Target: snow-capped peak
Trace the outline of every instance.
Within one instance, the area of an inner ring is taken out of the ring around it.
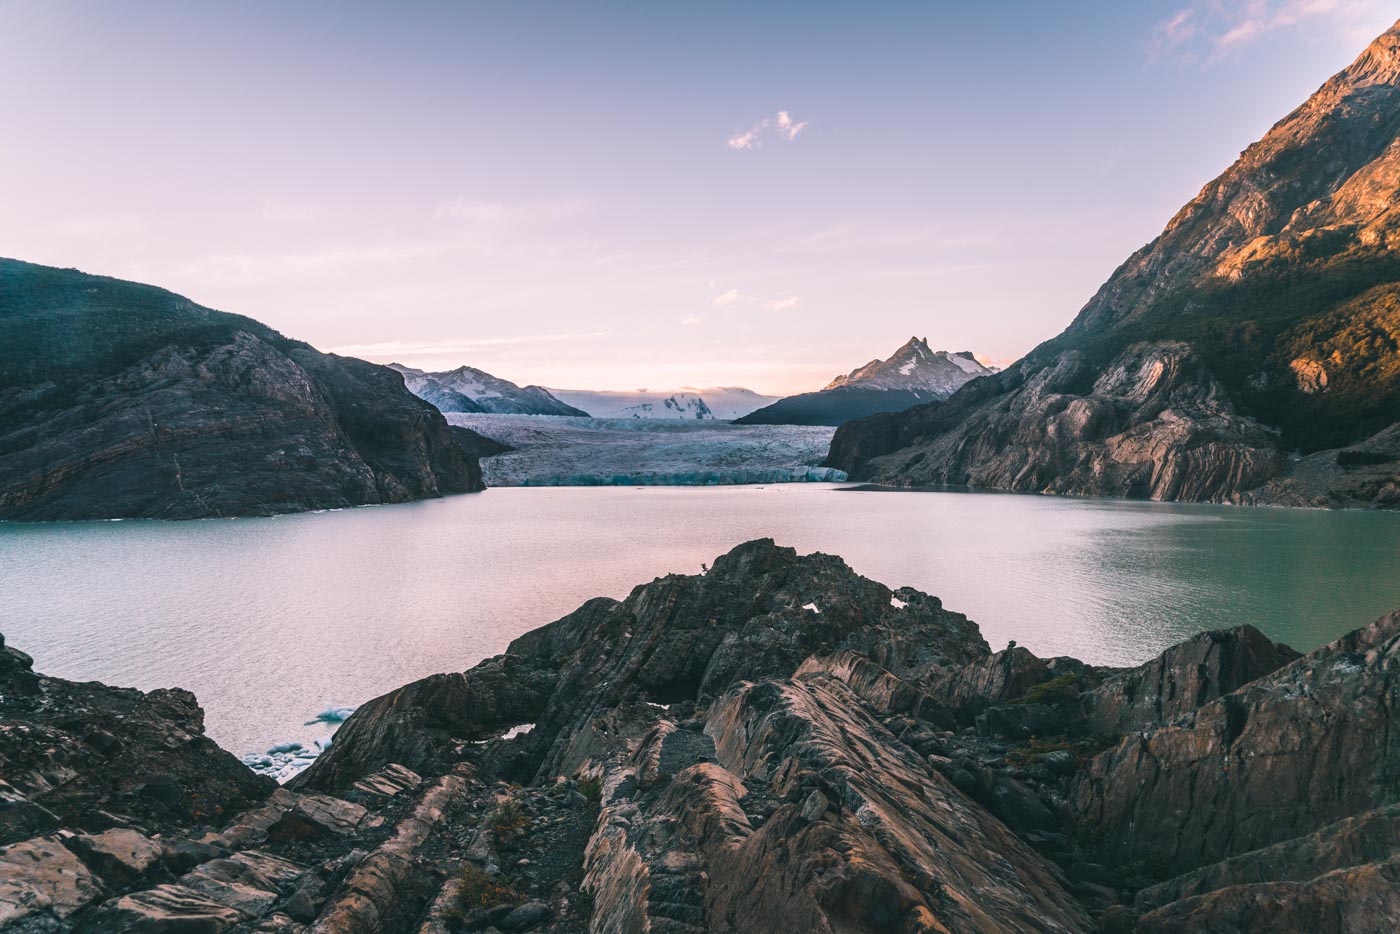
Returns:
[[[824,388],[857,387],[871,389],[902,390],[919,390],[946,397],[970,379],[995,372],[977,362],[971,352],[932,351],[926,338],[912,337],[886,360],[874,360],[844,376],[838,376]]]

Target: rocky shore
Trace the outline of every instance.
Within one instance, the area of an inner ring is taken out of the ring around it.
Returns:
[[[0,646],[0,928],[18,931],[605,932],[1392,931],[1400,924],[1400,731],[1396,731],[1400,613],[1303,656],[1247,627],[1204,633],[1133,669],[1106,669],[1013,647],[993,653],[973,623],[924,593],[865,580],[832,555],[801,555],[763,539],[734,548],[701,576],[669,576],[638,587],[623,601],[595,599],[466,672],[434,675],[361,705],[314,764],[284,787],[251,772],[205,737],[195,698],[182,691],[141,692],[41,677],[24,654]]]

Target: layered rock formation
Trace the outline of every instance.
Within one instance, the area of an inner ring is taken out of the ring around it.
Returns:
[[[410,500],[483,488],[477,456],[460,444],[439,412],[411,395],[395,372],[355,359],[323,354],[247,318],[210,310],[151,286],[0,259],[0,519],[187,518],[268,514]]]
[[[1199,635],[1135,669],[1099,669],[1068,658],[1040,659],[1020,647],[992,653],[972,623],[926,595],[865,580],[832,556],[802,555],[761,540],[738,547],[701,576],[669,576],[638,587],[623,601],[596,599],[464,673],[433,676],[362,705],[311,769],[276,791],[202,738],[189,695],[73,685],[34,675],[26,656],[0,648],[0,761],[8,781],[0,814],[0,922],[20,931],[611,932],[799,931],[866,932],[1393,930],[1400,913],[1400,751],[1395,747],[1400,613],[1303,657],[1248,627]]]
[[[1258,142],[1178,213],[1159,237],[1126,260],[1065,331],[1002,373],[974,382],[944,402],[845,425],[836,435],[828,464],[856,477],[897,485],[950,484],[1027,491],[1205,501],[1321,506],[1400,506],[1400,463],[1394,442],[1400,402],[1400,221],[1400,29],[1392,29]]]

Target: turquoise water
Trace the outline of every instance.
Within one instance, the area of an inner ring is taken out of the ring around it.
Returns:
[[[212,736],[235,753],[260,751],[277,741],[314,735],[304,724],[328,707],[355,704],[431,672],[463,669],[503,649],[514,636],[565,614],[593,595],[624,596],[632,586],[669,572],[693,573],[735,544],[764,535],[801,550],[840,554],[862,575],[932,593],[978,622],[994,649],[1014,638],[1040,655],[1071,654],[1098,664],[1135,664],[1199,630],[1249,623],[1304,651],[1400,606],[1400,515],[1168,505],[989,494],[857,491],[825,484],[763,487],[502,489],[426,503],[264,519],[0,525],[0,632],[47,674],[144,688],[182,686],[197,692]]]

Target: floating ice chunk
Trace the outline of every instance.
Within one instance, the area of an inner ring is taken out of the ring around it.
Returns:
[[[303,749],[305,744],[297,741],[288,741],[271,746],[267,751],[269,755],[274,755],[284,753],[294,753]]]
[[[816,614],[820,614],[822,612],[815,603],[810,603],[803,605],[802,610],[809,610]]]
[[[890,603],[891,606],[897,609],[904,609],[908,604],[894,596],[891,596]]]
[[[337,707],[330,707],[315,716],[312,721],[307,721],[305,725],[311,725],[317,723],[340,723],[346,720],[357,708],[353,706],[341,706]]]
[[[521,735],[527,734],[533,730],[535,726],[532,722],[515,726],[506,731],[501,738],[503,740],[509,740]]]

